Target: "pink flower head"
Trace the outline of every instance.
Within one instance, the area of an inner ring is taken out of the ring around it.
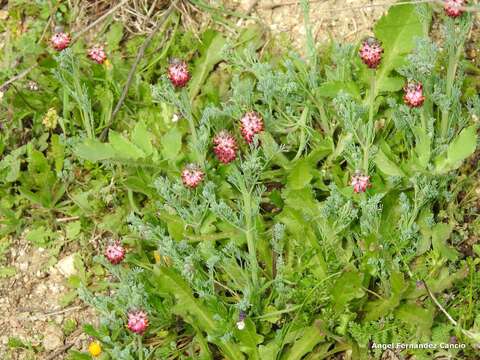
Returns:
[[[104,47],[99,45],[96,45],[89,49],[88,54],[88,55],[91,59],[99,64],[103,64],[104,62],[107,58],[106,54],[104,50]]]
[[[129,330],[137,334],[143,334],[146,330],[149,325],[149,321],[147,315],[144,311],[138,310],[134,310],[136,311],[130,311],[128,314],[128,321],[127,326]]]
[[[56,32],[51,38],[51,43],[53,48],[58,51],[64,50],[66,48],[70,45],[71,39],[69,34],[62,32]]]
[[[465,6],[466,2],[465,0],[445,0],[444,8],[446,15],[452,18],[455,18],[460,16],[464,12],[463,7]]]
[[[409,81],[404,87],[404,97],[403,97],[405,104],[413,108],[414,107],[421,107],[424,102],[425,98],[423,95],[423,85],[419,82]]]
[[[167,70],[167,74],[170,80],[174,87],[179,88],[184,87],[188,82],[190,78],[190,74],[188,70],[188,66],[186,62],[178,59],[175,59],[171,61],[169,66]]]
[[[221,163],[227,164],[236,159],[236,152],[238,148],[235,138],[227,131],[222,131],[216,135],[213,140],[214,148],[214,152]]]
[[[193,164],[189,164],[187,165],[186,165],[181,174],[183,184],[187,187],[191,188],[195,188],[196,187],[201,183],[204,178],[204,173],[197,165]]]
[[[240,129],[243,136],[248,143],[252,143],[253,141],[254,135],[260,133],[264,128],[263,120],[261,116],[257,112],[253,111],[248,111],[250,112],[245,113],[243,117],[241,118],[240,123]]]
[[[351,183],[353,187],[354,192],[357,193],[365,192],[367,188],[371,187],[370,181],[370,177],[366,175],[364,175],[358,171],[352,176]]]
[[[118,264],[124,259],[125,255],[125,248],[120,244],[121,243],[117,241],[108,245],[105,251],[105,256],[110,262],[111,263],[115,265]]]
[[[384,51],[379,41],[373,37],[368,37],[363,41],[361,46],[359,50],[359,55],[365,65],[366,64],[369,68],[373,69],[377,68],[380,64],[383,52]]]

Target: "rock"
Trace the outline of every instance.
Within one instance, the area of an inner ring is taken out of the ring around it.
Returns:
[[[63,346],[63,333],[59,326],[58,325],[50,324],[45,329],[44,333],[44,337],[42,343],[43,346],[46,351],[52,351],[62,346]]]
[[[62,259],[57,263],[56,267],[63,276],[68,277],[76,274],[77,272],[74,265],[74,258],[75,254],[72,254]]]

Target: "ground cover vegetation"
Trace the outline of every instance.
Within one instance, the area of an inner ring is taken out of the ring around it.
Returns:
[[[479,69],[464,55],[476,14],[461,1],[447,1],[445,5],[421,3],[392,6],[361,43],[315,44],[310,30],[308,1],[300,2],[305,14],[306,46],[303,57],[257,23],[225,32],[231,23],[216,23],[198,33],[184,27],[178,7],[169,7],[156,34],[129,36],[121,22],[106,20],[94,38],[70,33],[69,24],[75,21],[75,10],[62,2],[15,2],[9,7],[8,18],[0,26],[11,37],[3,46],[1,80],[6,81],[32,65],[28,75],[1,88],[0,178],[1,252],[8,248],[11,237],[25,234],[31,243],[57,252],[76,241],[84,248],[76,263],[79,273],[69,278],[71,293],[65,304],[78,298],[98,311],[98,323],[83,329],[92,338],[88,350],[70,349],[69,360],[97,359],[379,359],[390,350],[371,347],[375,343],[429,343],[451,345],[451,349],[402,349],[403,359],[475,359],[480,341],[479,220],[477,131],[480,114]],[[16,271],[4,263],[0,268],[0,276],[9,277]],[[433,18],[442,26],[434,40],[430,35]],[[34,19],[26,29],[17,26],[26,15]],[[198,2],[218,20],[217,10]],[[137,53],[146,40],[150,42],[140,58]],[[93,243],[89,240],[95,231],[103,235]],[[11,348],[24,346],[12,340]]]

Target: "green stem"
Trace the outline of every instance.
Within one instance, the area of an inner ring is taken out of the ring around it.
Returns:
[[[463,41],[462,45],[457,47],[456,52],[454,49],[450,49],[449,59],[448,63],[446,83],[446,87],[445,91],[446,93],[447,99],[451,100],[452,89],[454,82],[460,56],[463,51]],[[449,113],[448,109],[444,109],[442,113],[441,126],[441,134],[442,138],[446,138],[448,134],[449,120]]]
[[[374,126],[373,122],[374,114],[375,99],[376,83],[376,73],[375,69],[372,69],[371,72],[370,86],[369,99],[369,116],[365,134],[364,138],[363,149],[363,169],[365,174],[368,174],[369,162],[369,149],[373,141],[374,137],[373,133],[374,131]]]
[[[142,338],[139,334],[139,336],[137,336],[138,351],[138,358],[139,360],[143,360],[144,358],[143,349]]]
[[[376,86],[376,74],[375,69],[372,69],[371,72],[369,102],[369,122],[370,124],[373,120],[374,112],[374,106]]]
[[[185,108],[185,115],[189,124],[190,130],[195,147],[196,147],[198,139],[197,132],[195,127],[195,123],[191,105],[190,100],[188,93],[185,88],[183,88],[181,93],[183,105]]]
[[[249,255],[249,260],[252,276],[252,281],[254,289],[258,288],[259,281],[258,276],[258,267],[256,251],[255,243],[254,232],[251,209],[251,195],[249,191],[244,191],[243,199],[244,201],[244,212],[246,223],[246,229],[245,229],[247,244]]]

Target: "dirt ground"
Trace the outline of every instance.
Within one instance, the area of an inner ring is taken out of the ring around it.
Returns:
[[[10,360],[29,359],[63,359],[66,347],[70,345],[77,349],[85,349],[88,339],[82,332],[82,324],[95,322],[95,316],[92,311],[83,306],[78,300],[63,308],[60,301],[69,291],[66,281],[71,267],[72,254],[67,250],[58,257],[59,264],[47,250],[32,247],[25,239],[15,239],[6,254],[8,265],[16,268],[16,274],[12,277],[0,279],[0,307],[3,311],[0,320],[0,359]],[[372,25],[387,9],[392,0],[381,0],[381,6],[369,0],[313,0],[311,4],[311,21],[316,41],[321,42],[332,38],[341,41],[354,41],[368,34]],[[242,0],[229,3],[238,10],[249,11],[253,5],[252,16],[257,17],[269,26],[273,34],[287,34],[296,48],[301,48],[304,42],[305,29],[303,23],[303,12],[301,6],[295,0]],[[27,345],[27,349],[13,351],[9,349],[8,344],[10,337],[16,337]],[[29,350],[28,346],[36,347],[41,344],[45,350],[42,354],[36,354]]]
[[[315,42],[322,42],[332,39],[344,42],[352,42],[363,37],[371,31],[372,26],[382,15],[394,1],[390,0],[311,0],[310,5],[310,21],[312,25]],[[268,25],[274,34],[288,34],[296,48],[302,48],[305,36],[304,16],[302,7],[298,1],[286,0],[260,0],[256,2],[252,0],[241,0],[237,2],[238,8],[246,10],[256,3],[251,15],[257,16]]]

